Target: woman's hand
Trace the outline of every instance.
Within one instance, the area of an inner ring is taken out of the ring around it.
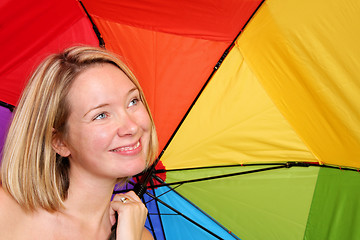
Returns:
[[[147,209],[138,196],[132,191],[124,194],[117,194],[113,199],[110,205],[110,220],[112,225],[116,223],[115,215],[116,211],[118,215],[118,220],[116,234],[116,240],[138,240],[142,239],[142,235],[145,228],[144,227],[147,215]]]

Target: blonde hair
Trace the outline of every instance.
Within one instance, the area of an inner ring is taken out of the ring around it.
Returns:
[[[62,207],[66,198],[69,185],[69,160],[56,154],[52,147],[52,141],[55,136],[62,137],[66,134],[66,124],[69,114],[69,104],[66,97],[75,78],[86,69],[95,64],[109,63],[118,67],[126,74],[139,90],[141,98],[148,112],[152,124],[147,163],[147,167],[151,165],[156,157],[158,145],[154,122],[140,85],[134,75],[126,65],[113,54],[101,48],[85,46],[77,46],[67,49],[61,53],[52,55],[45,59],[34,72],[27,85],[16,109],[3,150],[3,156],[1,170],[1,179],[3,188],[10,193],[21,206],[28,210],[32,210],[41,207],[49,211],[54,211]],[[117,179],[121,182],[127,179]]]

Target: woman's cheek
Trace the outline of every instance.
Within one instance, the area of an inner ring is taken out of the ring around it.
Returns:
[[[115,131],[112,131],[108,128],[100,128],[93,130],[89,130],[88,129],[89,133],[88,139],[91,139],[92,143],[91,145],[95,146],[94,147],[98,146],[98,147],[102,146],[103,147],[108,147],[111,143],[112,135],[113,137]]]
[[[145,131],[150,131],[151,127],[151,122],[150,117],[145,109],[143,111],[139,112],[138,116],[137,117],[139,126],[141,126],[142,130]]]

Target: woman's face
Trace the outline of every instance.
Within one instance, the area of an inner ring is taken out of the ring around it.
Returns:
[[[118,68],[113,65],[104,63],[92,66],[80,74],[75,80],[71,88],[67,99],[70,104],[70,114],[67,123],[67,133],[65,139],[65,143],[70,162],[70,170],[72,174],[76,172],[78,173],[107,178],[118,178],[132,176],[144,170],[149,149],[150,134],[151,128],[151,121],[147,111],[143,103],[140,99],[139,91],[129,78]]]

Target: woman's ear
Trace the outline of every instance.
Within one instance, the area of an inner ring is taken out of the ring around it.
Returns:
[[[71,153],[65,142],[58,132],[54,129],[53,128],[52,146],[52,147],[56,153],[63,157],[68,157],[70,154]]]

